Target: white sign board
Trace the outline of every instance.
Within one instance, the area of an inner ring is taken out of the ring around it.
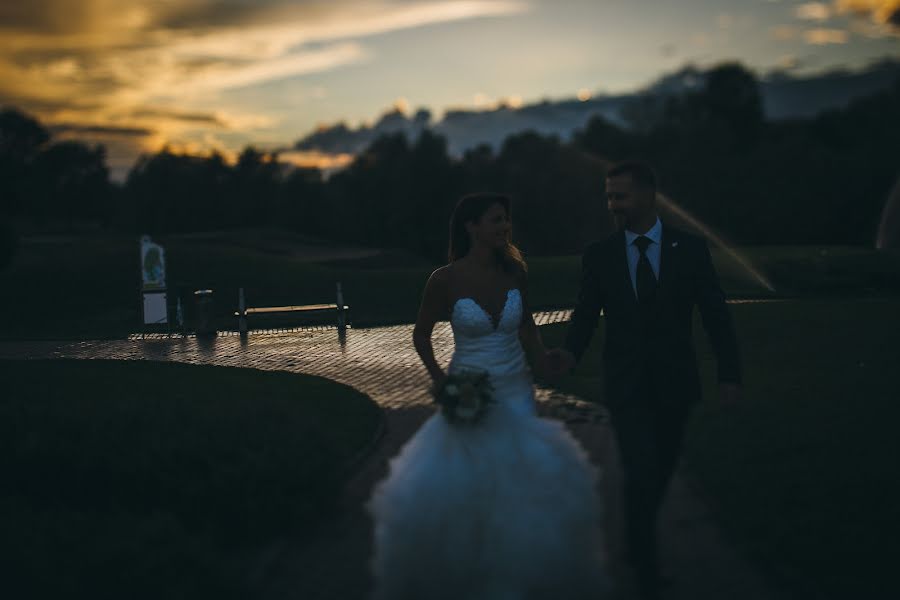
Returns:
[[[165,292],[155,292],[151,293],[143,293],[143,316],[145,325],[158,324],[164,324],[168,323],[167,303],[167,296]]]

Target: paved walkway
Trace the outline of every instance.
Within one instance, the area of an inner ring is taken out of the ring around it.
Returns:
[[[362,600],[371,586],[366,564],[370,554],[371,524],[361,507],[375,482],[386,474],[387,463],[433,410],[426,388],[427,376],[412,346],[410,324],[368,329],[350,329],[342,343],[333,327],[265,334],[253,333],[244,341],[232,334],[206,341],[191,337],[71,342],[0,342],[0,358],[58,358],[162,360],[308,373],[323,376],[351,386],[367,394],[385,410],[385,431],[372,454],[359,465],[347,486],[337,517],[322,523],[310,542],[302,543],[289,539],[276,542],[257,562],[253,584],[261,599]],[[723,541],[704,506],[677,475],[663,513],[663,558],[677,581],[666,598],[697,600],[727,598],[732,600],[777,598],[755,571]],[[594,404],[538,386],[539,413],[564,420],[604,472],[604,494],[614,572],[621,575],[618,560],[621,532],[621,507],[615,446],[604,412]],[[437,325],[432,339],[438,361],[445,365],[453,350],[452,334],[447,323]],[[567,321],[570,311],[535,313],[538,324]],[[620,578],[619,599],[633,598],[625,576]]]

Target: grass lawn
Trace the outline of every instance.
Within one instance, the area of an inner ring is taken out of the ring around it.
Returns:
[[[715,404],[714,362],[700,325],[696,326],[707,400],[696,410],[690,426],[686,457],[689,478],[710,504],[727,534],[776,581],[791,591],[791,598],[900,598],[894,563],[900,554],[900,479],[898,472],[900,405],[897,370],[900,360],[900,298],[866,299],[805,299],[780,303],[733,305],[745,367],[745,403],[729,410]],[[560,382],[558,387],[592,398],[599,398],[600,326],[592,346],[573,376]],[[560,344],[566,325],[542,327],[545,343]]]
[[[0,361],[4,392],[0,400],[0,564],[4,565],[3,589],[10,597],[46,598],[162,598],[241,597],[251,560],[263,546],[285,536],[304,537],[335,505],[348,463],[373,438],[382,414],[366,395],[319,377],[233,368],[138,361]]]
[[[249,306],[334,302],[336,281],[342,282],[355,326],[408,322],[413,321],[427,276],[436,265],[394,250],[378,256],[328,258],[327,244],[318,263],[299,255],[314,242],[292,233],[273,231],[252,231],[215,234],[171,236],[157,240],[166,247],[171,303],[182,293],[187,324],[193,323],[192,290],[210,288],[215,291],[215,310],[220,328],[234,328],[238,287],[244,287]],[[1,339],[122,337],[140,329],[138,246],[136,236],[96,234],[67,238],[25,238],[13,265],[3,274],[4,294],[0,294],[0,311],[9,316],[0,329]],[[748,248],[745,253],[774,280],[779,292],[791,294],[900,292],[900,256],[862,248],[803,248]],[[580,268],[580,256],[530,258],[532,297],[534,308],[570,307],[576,297]],[[733,295],[763,295],[767,293],[724,253],[714,255],[725,286]]]

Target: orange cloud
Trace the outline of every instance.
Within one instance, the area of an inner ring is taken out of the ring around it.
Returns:
[[[353,161],[354,156],[348,153],[330,154],[317,151],[289,151],[279,153],[278,156],[279,161],[288,163],[298,167],[310,168],[314,167],[326,172],[334,171],[345,167]]]
[[[789,25],[780,25],[773,27],[770,31],[771,38],[781,41],[793,40],[798,34],[797,28]]]
[[[849,39],[849,35],[847,31],[839,29],[823,29],[812,29],[803,32],[804,39],[808,44],[817,45],[842,44],[846,43]]]
[[[801,19],[808,20],[823,21],[829,19],[832,13],[831,7],[827,4],[820,2],[809,2],[795,6],[795,15]]]
[[[868,17],[871,22],[882,27],[885,33],[900,34],[900,0],[836,0],[835,7],[839,14],[850,14],[862,17]]]
[[[835,4],[838,12],[843,13],[849,12],[864,15],[870,15],[877,23],[889,23],[893,19],[897,19],[896,15],[900,9],[900,0],[837,0]]]

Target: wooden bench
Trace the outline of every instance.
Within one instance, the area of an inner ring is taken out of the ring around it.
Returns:
[[[248,317],[252,315],[266,315],[291,314],[308,318],[306,319],[325,316],[333,313],[338,327],[342,332],[350,322],[349,315],[350,306],[342,303],[343,295],[338,283],[337,291],[338,299],[341,303],[300,305],[260,307],[245,307],[243,288],[239,289],[239,309],[233,313],[238,319],[239,330],[242,335],[246,334],[249,328]]]

